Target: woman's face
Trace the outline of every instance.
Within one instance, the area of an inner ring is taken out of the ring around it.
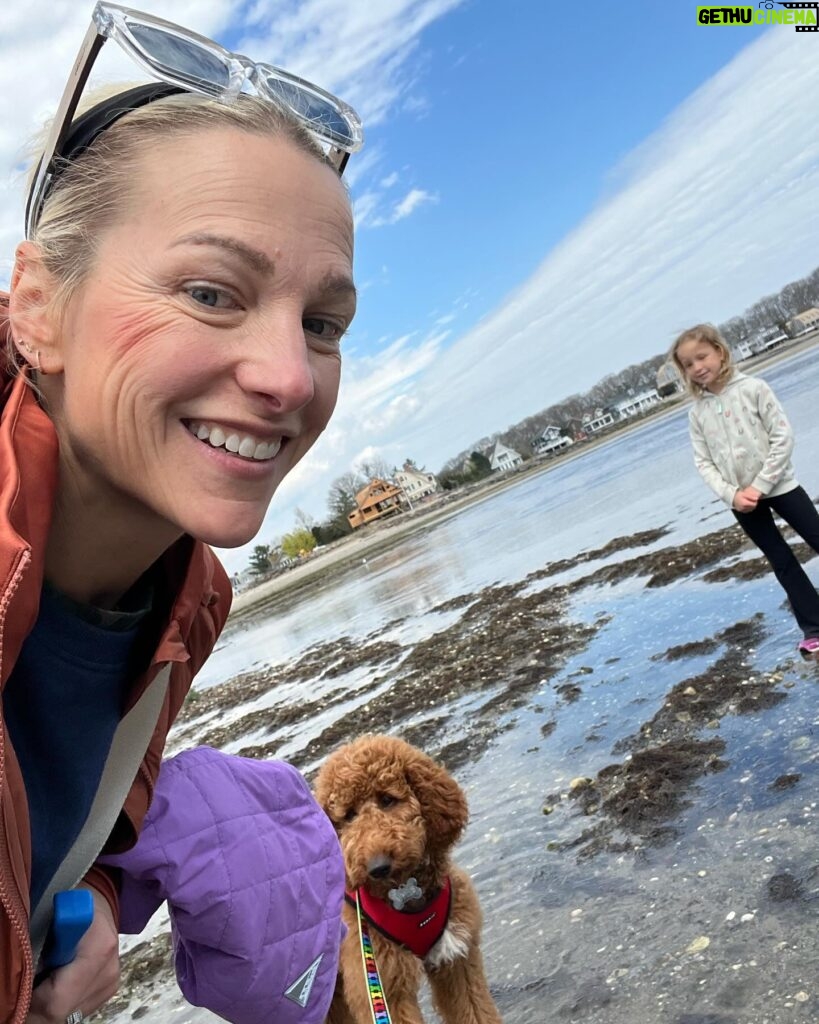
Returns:
[[[71,301],[60,329],[61,375],[47,377],[49,405],[60,436],[63,467],[78,492],[109,499],[112,516],[120,506],[150,534],[171,528],[224,548],[243,544],[256,535],[276,487],[322,433],[335,406],[340,376],[340,338],[354,316],[352,219],[346,192],[333,171],[288,142],[223,128],[158,145],[134,172],[139,175],[135,198],[100,240],[94,268]]]

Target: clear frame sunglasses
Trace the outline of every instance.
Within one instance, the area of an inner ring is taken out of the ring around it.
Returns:
[[[193,92],[229,100],[235,98],[249,86],[255,94],[270,101],[298,120],[315,136],[340,175],[350,156],[364,145],[360,118],[350,106],[321,88],[270,64],[255,62],[240,54],[232,53],[215,42],[162,19],[114,4],[98,2],[93,10],[91,24],[78,53],[46,141],[43,155],[31,185],[26,210],[26,233],[29,238],[36,227],[45,198],[64,163],[79,154],[102,131],[125,113],[147,102],[178,92]],[[160,83],[138,87],[89,112],[75,122],[73,116],[90,73],[105,40],[112,39],[144,70]]]

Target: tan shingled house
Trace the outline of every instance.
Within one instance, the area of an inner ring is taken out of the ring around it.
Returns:
[[[348,514],[348,521],[353,529],[401,511],[400,501],[402,493],[400,489],[390,482],[380,478],[376,478],[355,495],[356,508]]]

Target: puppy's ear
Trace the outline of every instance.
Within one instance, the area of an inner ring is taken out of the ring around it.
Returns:
[[[332,766],[326,763],[320,770],[314,782],[313,789],[316,800],[324,811],[330,817],[331,805],[334,801],[335,778]]]
[[[349,766],[346,758],[340,757],[337,753],[329,757],[320,769],[314,781],[313,790],[316,801],[339,833],[344,824],[346,814],[355,797],[356,791],[351,782]]]
[[[452,845],[458,840],[468,820],[468,809],[465,796],[461,788],[445,769],[427,756],[414,750],[405,765],[405,773],[409,784],[420,804],[427,827],[430,840],[443,849]]]

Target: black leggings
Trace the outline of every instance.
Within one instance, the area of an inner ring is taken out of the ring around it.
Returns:
[[[769,561],[779,582],[787,594],[796,620],[805,637],[819,637],[819,595],[788,544],[773,521],[772,509],[796,531],[813,550],[819,553],[819,513],[803,488],[799,487],[775,497],[760,498],[754,510],[747,512],[731,511],[744,531]]]

